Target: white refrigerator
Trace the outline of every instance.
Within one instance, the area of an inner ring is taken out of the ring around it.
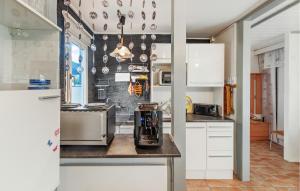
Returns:
[[[0,180],[0,190],[7,191],[55,191],[59,184],[59,162],[60,154],[59,144],[60,138],[60,90],[38,90],[34,91],[24,90],[9,91],[0,91]]]

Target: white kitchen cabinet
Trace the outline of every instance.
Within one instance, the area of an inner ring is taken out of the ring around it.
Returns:
[[[186,124],[186,179],[233,179],[233,157],[234,159],[233,150],[233,132],[234,122],[213,122],[201,123],[191,122]]]
[[[163,133],[166,134],[171,134],[171,122],[163,122]]]
[[[232,150],[233,146],[233,137],[232,132],[207,132],[207,146],[208,150],[223,150],[227,151],[228,150]]]
[[[187,123],[186,134],[186,178],[189,179],[205,179],[206,161],[206,123]]]
[[[167,165],[139,165],[135,166],[131,165],[117,165],[101,165],[95,166],[91,165],[81,166],[62,166],[60,173],[61,179],[61,183],[58,191],[101,191],[99,190],[108,191],[122,191],[120,190],[129,191],[166,191],[168,182],[167,171],[168,173]]]
[[[233,122],[212,122],[207,124],[207,170],[206,179],[232,179],[233,177],[234,144],[233,127]]]
[[[1,190],[13,191],[17,190],[28,191],[54,191],[57,187],[59,183],[59,176],[60,112],[60,98],[61,90],[58,90],[59,86],[59,42],[61,29],[55,24],[43,16],[27,4],[20,0],[0,0],[0,11],[1,15],[0,24],[0,50],[1,54],[0,61],[0,103],[1,107],[0,112],[0,139],[4,144],[0,144],[0,149],[3,154],[0,158],[0,164]],[[29,79],[39,79],[42,77],[51,80],[50,90],[28,90]]]
[[[38,91],[23,90],[21,91],[0,91],[0,104],[2,109],[0,109],[0,131],[0,139],[3,144],[0,145],[1,152],[6,154],[1,155],[0,164],[1,190],[42,191],[54,191],[59,183],[59,149],[60,137],[59,133],[60,129],[60,90],[44,90]]]
[[[188,53],[187,58],[188,56],[187,69],[187,86],[192,87],[220,87],[224,86],[224,44],[187,44],[188,49]]]
[[[169,43],[155,43],[156,47],[156,49],[154,50],[152,50],[152,54],[156,54],[157,55],[157,59],[156,61],[152,61],[152,64],[171,64],[171,56],[172,58],[171,51],[171,44]]]

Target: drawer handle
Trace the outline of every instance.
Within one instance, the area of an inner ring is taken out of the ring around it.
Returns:
[[[214,158],[224,158],[222,157],[226,158],[224,157],[229,158],[233,157],[230,155],[229,155],[209,155],[209,157]]]
[[[209,138],[232,138],[232,136],[209,136]]]
[[[54,99],[60,98],[60,96],[56,95],[54,96],[42,96],[38,98],[41,102],[42,101]]]

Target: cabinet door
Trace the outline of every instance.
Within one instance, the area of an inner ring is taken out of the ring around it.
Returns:
[[[1,190],[44,191],[53,191],[59,185],[59,146],[60,108],[60,90],[29,91],[0,91],[0,103],[1,107],[0,112],[1,129],[0,138],[3,144],[0,145],[1,152],[6,154],[1,155],[0,162]]]
[[[164,122],[163,125],[163,133],[166,134],[171,134],[171,123],[169,122]]]
[[[198,172],[206,169],[206,124],[204,123],[189,123],[187,124],[186,135],[186,162],[187,178],[202,178],[200,177],[196,177],[200,174]]]
[[[104,164],[97,166],[88,165],[84,166],[62,166],[60,173],[61,183],[58,191],[122,191],[120,190],[129,191],[167,191],[168,177],[167,172],[168,170],[166,165],[162,166],[163,165],[130,165],[126,164],[124,165],[118,164],[114,165],[112,163],[107,165]]]
[[[152,53],[157,55],[157,60],[152,62],[155,63],[166,63],[170,64],[171,62],[171,44],[169,43],[156,43],[156,49],[151,51],[153,52]]]
[[[188,52],[187,85],[190,87],[222,87],[224,84],[224,44],[189,44],[188,48]]]

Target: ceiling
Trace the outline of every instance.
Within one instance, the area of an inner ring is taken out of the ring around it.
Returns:
[[[95,33],[107,33],[113,34],[120,33],[120,29],[117,29],[118,18],[116,13],[118,9],[124,14],[127,14],[130,9],[135,13],[134,19],[127,18],[123,33],[142,33],[142,25],[144,21],[141,16],[143,9],[146,14],[146,27],[145,32],[150,33],[171,34],[171,0],[155,0],[157,5],[156,10],[157,15],[155,21],[152,20],[151,16],[154,10],[151,4],[152,0],[145,0],[145,9],[142,8],[143,0],[132,0],[132,8],[130,5],[130,0],[122,0],[123,6],[119,7],[116,2],[118,0],[108,0],[110,6],[105,9],[102,5],[102,0],[83,0],[80,9],[83,15],[83,21],[91,27],[94,22],[95,26]],[[224,1],[216,0],[187,0],[187,36],[197,38],[207,38],[219,32],[267,0],[228,0]],[[78,13],[79,5],[79,0],[73,0],[71,4],[71,8]],[[98,18],[94,20],[90,19],[89,14],[93,10],[98,13]],[[158,26],[156,31],[150,30],[150,25],[154,23]],[[108,14],[108,20],[103,19],[102,12],[105,10]],[[108,29],[106,32],[103,30],[103,26],[106,22],[108,25]],[[94,3],[94,9],[93,6],[93,1]]]
[[[300,31],[300,2],[292,7],[280,13],[275,16],[256,26],[251,30],[251,35],[252,49],[256,50],[267,46],[272,44],[277,43],[283,40],[283,34],[293,31]]]
[[[187,30],[188,36],[193,37],[208,37],[214,35],[218,33],[250,12],[266,1],[267,0],[188,0],[187,7]]]

